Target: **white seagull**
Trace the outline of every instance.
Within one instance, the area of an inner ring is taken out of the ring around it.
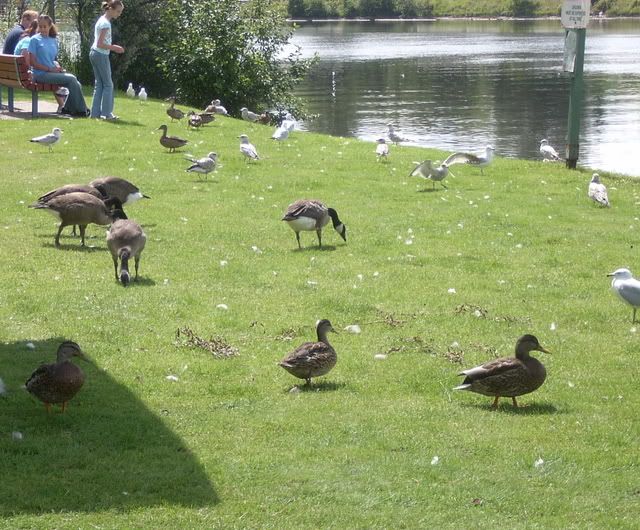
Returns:
[[[395,132],[393,124],[387,124],[388,132],[387,136],[392,143],[398,144],[401,142],[409,141],[407,139],[401,136]]]
[[[542,139],[541,142],[539,151],[542,156],[544,161],[557,161],[561,159],[557,151],[550,145],[546,139]]]
[[[130,82],[126,91],[126,93],[127,97],[134,98],[136,94],[132,83]]]
[[[598,174],[594,173],[591,179],[588,190],[588,195],[593,201],[597,202],[600,206],[610,207],[607,190],[606,186],[600,182],[600,178]]]
[[[55,127],[51,133],[36,137],[33,138],[29,141],[33,142],[48,146],[50,153],[52,150],[52,146],[60,140],[62,133],[62,129]]]
[[[294,119],[284,119],[280,125],[281,128],[286,128],[289,132],[293,132],[295,129],[296,124],[296,120]]]
[[[217,154],[214,152],[210,152],[207,156],[199,159],[196,159],[190,156],[186,155],[184,157],[194,163],[184,171],[188,172],[194,172],[205,175],[205,179],[207,174],[215,170],[217,162]]]
[[[259,119],[259,115],[251,111],[250,111],[245,107],[244,107],[240,109],[241,111],[242,118],[247,121],[251,122],[255,122]]]
[[[241,141],[240,146],[240,150],[243,155],[248,159],[253,160],[259,160],[260,158],[255,147],[249,142],[249,137],[245,134],[243,134],[238,137]]]
[[[636,323],[636,311],[640,304],[640,281],[634,278],[629,270],[625,268],[620,268],[606,275],[613,278],[611,285],[612,289],[616,292],[621,299],[633,307],[633,311],[632,323]]]
[[[287,139],[289,134],[289,130],[285,127],[281,125],[281,126],[276,129],[271,137],[271,138],[279,141],[283,141]]]
[[[229,115],[225,107],[221,105],[221,101],[218,99],[214,99],[206,108],[204,112],[209,113],[225,115]]]
[[[483,168],[490,164],[493,159],[493,154],[495,150],[493,146],[487,144],[485,151],[485,155],[475,155],[470,153],[460,152],[455,153],[448,157],[445,161],[449,166],[456,163],[466,163],[473,166],[481,168],[481,173],[483,173]]]
[[[141,87],[139,92],[138,93],[138,98],[139,98],[141,102],[143,102],[147,101],[147,97],[148,97],[147,93],[144,87]]]
[[[376,151],[375,149],[377,160],[379,161],[382,159],[386,160],[388,156],[389,152],[389,147],[386,142],[385,138],[379,138],[377,141]]]

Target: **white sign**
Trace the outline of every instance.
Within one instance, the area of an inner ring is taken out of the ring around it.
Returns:
[[[590,0],[564,0],[561,11],[561,22],[563,27],[567,29],[579,29],[587,27],[589,20],[591,3]]]

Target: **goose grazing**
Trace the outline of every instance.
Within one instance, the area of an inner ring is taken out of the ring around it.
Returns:
[[[84,372],[70,361],[74,356],[87,360],[78,344],[72,341],[65,341],[57,348],[56,363],[42,365],[34,371],[26,382],[26,390],[43,402],[48,412],[50,412],[51,405],[61,403],[63,414],[67,404],[79,391],[83,385],[85,380]]]
[[[105,197],[114,197],[118,199],[122,205],[128,205],[143,198],[149,199],[150,197],[142,193],[136,185],[124,179],[118,177],[109,176],[92,180],[89,185],[98,190]]]
[[[610,207],[607,190],[606,186],[600,182],[600,178],[598,174],[594,173],[591,179],[588,190],[588,197],[600,205],[606,207]]]
[[[189,156],[184,157],[194,163],[184,171],[188,172],[194,172],[205,175],[205,179],[207,174],[215,170],[217,162],[217,154],[214,152],[210,152],[207,156],[199,159],[194,158]]]
[[[453,154],[447,158],[448,165],[459,163],[464,163],[481,168],[481,174],[483,174],[483,168],[490,164],[493,159],[493,155],[495,150],[493,146],[488,145],[485,150],[485,155],[475,155],[470,153],[458,152]]]
[[[259,160],[260,158],[255,147],[249,142],[249,137],[245,134],[243,134],[238,137],[240,140],[240,151],[244,156],[245,160]]]
[[[245,107],[244,107],[240,109],[242,118],[246,121],[253,122],[253,123],[257,122],[260,117],[259,115],[251,111],[250,111]]]
[[[375,149],[377,161],[383,160],[387,160],[389,152],[389,147],[386,142],[385,138],[379,138],[377,141],[376,151]]]
[[[408,141],[408,140],[397,133],[395,131],[393,124],[387,124],[388,131],[387,135],[390,141],[395,144],[399,144],[400,142],[404,142]]]
[[[299,232],[304,231],[316,231],[320,249],[322,245],[321,233],[323,228],[331,219],[335,230],[342,238],[346,243],[346,226],[341,222],[335,209],[326,207],[323,203],[317,200],[299,200],[289,205],[282,219],[287,222],[296,235],[298,247],[301,248]]]
[[[55,239],[55,247],[61,246],[59,240],[63,227],[70,225],[78,225],[80,229],[81,241],[81,246],[85,246],[85,234],[86,226],[91,223],[102,225],[109,225],[116,219],[127,219],[122,209],[122,204],[117,198],[112,197],[103,201],[88,193],[80,192],[72,192],[54,198],[43,204],[37,203],[29,207],[40,209],[45,209],[57,215],[60,220],[60,224]],[[114,209],[108,211],[108,206]]]
[[[512,397],[513,407],[518,407],[516,397],[533,392],[542,385],[546,377],[546,371],[544,365],[538,360],[530,355],[531,351],[551,353],[541,346],[535,336],[527,334],[518,339],[515,349],[515,357],[508,357],[496,359],[476,367],[462,371],[458,374],[466,376],[462,384],[454,388],[454,390],[466,390],[495,398],[492,406],[496,408],[501,397]]]
[[[134,221],[126,219],[120,219],[113,222],[106,236],[107,245],[111,253],[114,265],[116,280],[119,280],[126,287],[130,281],[130,275],[128,265],[128,260],[133,257],[135,261],[135,280],[137,280],[140,257],[146,243],[146,236],[139,224]],[[119,259],[121,264],[120,275],[118,275],[118,263]]]
[[[184,118],[185,114],[181,109],[175,108],[175,97],[166,99],[171,102],[171,106],[166,110],[167,115],[170,116],[172,123],[174,119],[179,121]]]
[[[141,103],[142,102],[146,102],[148,97],[147,93],[144,87],[141,87],[139,92],[138,93],[138,97]]]
[[[189,141],[175,136],[167,136],[167,129],[168,131],[167,125],[162,125],[157,129],[163,131],[163,133],[159,140],[161,145],[169,150],[169,152],[175,152],[176,149],[185,146]]]
[[[317,377],[327,374],[335,365],[337,361],[337,356],[336,352],[327,339],[327,333],[332,332],[336,333],[329,320],[323,319],[316,322],[317,342],[308,342],[304,343],[286,356],[278,365],[282,367],[294,376],[301,379],[305,379],[307,385],[311,385],[311,379]]]
[[[134,98],[136,94],[132,83],[130,82],[126,90],[126,96],[130,98]]]
[[[42,145],[46,145],[51,153],[52,149],[52,146],[57,143],[60,139],[63,131],[59,128],[56,127],[52,129],[52,132],[44,135],[32,138],[30,142],[38,143]]]
[[[607,274],[608,277],[613,277],[611,287],[622,300],[631,306],[633,310],[632,323],[636,323],[636,311],[639,306],[640,308],[640,281],[634,278],[630,270],[625,268],[620,268],[611,273]]]
[[[546,139],[541,140],[539,151],[545,162],[550,161],[557,161],[561,159],[557,151],[550,145]]]

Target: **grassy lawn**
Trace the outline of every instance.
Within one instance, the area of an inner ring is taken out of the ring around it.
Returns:
[[[484,171],[457,165],[446,189],[407,177],[414,161],[447,156],[435,150],[393,146],[388,164],[375,162],[375,144],[298,132],[282,144],[269,140],[273,129],[225,117],[197,131],[170,123],[168,132],[191,140],[181,153],[170,154],[159,145],[157,126],[168,122],[164,103],[116,100],[117,123],[82,120],[0,121],[0,149],[2,220],[0,227],[0,374],[8,389],[0,401],[0,528],[635,528],[640,512],[638,337],[629,309],[610,292],[606,273],[625,265],[637,273],[640,185],[632,179],[603,175],[613,207],[600,210],[585,197],[591,171],[567,171],[562,165],[499,158]],[[149,239],[140,264],[140,281],[125,289],[115,281],[103,227],[88,226],[87,249],[65,229],[59,250],[52,245],[58,221],[45,212],[26,208],[41,194],[64,183],[84,183],[107,174],[127,178],[152,198],[127,207],[128,216],[141,223]],[[518,411],[505,399],[497,411],[490,410],[491,398],[450,390],[459,383],[458,370],[512,352],[517,337],[532,332],[553,355],[536,354],[547,367],[548,380],[536,393],[521,397]],[[50,414],[21,387],[37,364],[51,361],[60,340],[77,340],[92,362],[77,361],[87,375],[86,384],[65,413]],[[330,336],[340,358],[334,370],[303,392],[289,392],[299,382],[276,363],[301,342],[315,339],[314,322],[329,318],[338,330],[357,323],[363,331]],[[319,198],[337,210],[347,227],[347,244],[328,226],[320,250],[314,233],[301,233],[304,250],[298,251],[294,234],[280,219],[288,204],[299,198]],[[237,348],[238,356],[221,359],[176,337],[176,330],[187,327],[200,337]],[[222,167],[206,181],[186,172],[185,152],[200,157],[214,149]],[[60,125],[65,135],[52,152],[27,140]],[[264,159],[248,165],[240,156],[237,135],[246,132]]]

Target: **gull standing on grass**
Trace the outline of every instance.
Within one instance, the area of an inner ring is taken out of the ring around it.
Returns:
[[[141,102],[146,102],[148,96],[146,91],[144,87],[141,87],[139,93],[138,92],[138,97]]]
[[[547,162],[548,161],[557,161],[561,159],[557,151],[550,145],[546,139],[543,139],[541,142],[539,151],[543,157],[543,161]]]
[[[389,152],[389,147],[386,142],[385,138],[380,138],[377,140],[376,153],[377,161],[383,160],[387,160]]]
[[[245,121],[248,121],[253,123],[257,122],[260,117],[260,116],[253,112],[248,110],[246,107],[244,107],[240,109],[242,117]]]
[[[128,85],[128,89],[127,87],[126,92],[127,97],[132,98],[136,97],[135,96],[135,91],[133,87],[133,83],[132,85],[131,81]]]
[[[622,300],[632,306],[633,310],[632,324],[636,322],[636,311],[639,306],[640,308],[640,281],[634,278],[630,270],[625,268],[620,268],[606,275],[613,278],[611,285],[612,288]]]
[[[287,139],[289,134],[289,130],[285,127],[281,125],[276,129],[271,137],[272,139],[280,141],[283,141]]]
[[[249,142],[249,137],[245,134],[243,134],[238,137],[240,140],[240,152],[244,155],[246,159],[255,160],[259,160],[260,158],[255,147]]]
[[[52,132],[44,135],[32,138],[30,142],[38,143],[42,145],[46,145],[51,153],[52,149],[52,146],[60,140],[62,134],[62,130],[56,127],[57,128],[53,128]]]
[[[184,171],[188,172],[194,172],[205,175],[205,179],[207,174],[215,170],[217,162],[217,154],[214,152],[210,152],[206,157],[198,159],[193,158],[189,154],[184,157],[194,163]]]
[[[481,174],[483,174],[483,168],[487,166],[492,162],[495,149],[492,145],[487,145],[485,149],[485,155],[475,155],[470,153],[460,152],[455,153],[448,158],[445,162],[448,162],[449,166],[456,163],[466,163],[473,166],[481,168]]]
[[[389,123],[391,124],[387,124],[388,132],[387,136],[392,143],[398,144],[401,142],[405,142],[409,140],[395,132],[393,124]]]
[[[591,179],[588,190],[588,196],[594,201],[600,205],[606,207],[610,207],[607,190],[606,186],[600,182],[599,174],[594,173]]]

